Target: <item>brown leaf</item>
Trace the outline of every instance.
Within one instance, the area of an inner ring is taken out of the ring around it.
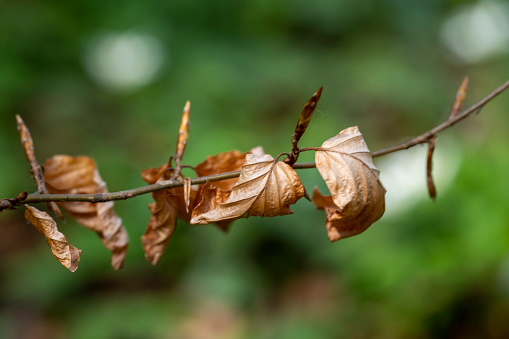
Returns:
[[[212,183],[208,182],[201,187],[200,193],[201,199],[197,206],[193,209],[192,216],[196,216],[207,213],[217,208],[218,205],[225,203],[231,194],[231,190],[223,190],[220,188],[212,186]],[[230,224],[238,218],[222,220],[216,222],[217,226],[224,231],[228,231]]]
[[[331,193],[330,201],[324,199],[315,188],[313,199],[318,208],[325,209],[327,213],[327,225],[330,240],[334,241],[361,233],[382,216],[385,209],[385,191],[378,176],[379,172],[373,164],[371,154],[362,136],[357,127],[351,127],[342,131],[336,136],[325,141],[320,149],[316,151],[315,156],[316,166],[324,180]]]
[[[147,229],[141,239],[145,254],[146,259],[154,265],[158,262],[164,253],[175,230],[176,226],[177,216],[189,223],[191,215],[191,213],[186,210],[185,187],[177,187],[179,188],[166,189],[153,192],[151,194],[155,202],[150,204],[149,207],[151,214]],[[175,170],[168,170],[168,163],[158,168],[153,168],[142,171],[142,176],[144,180],[150,184],[166,180],[173,176]],[[195,206],[198,193],[196,188],[190,186],[189,197],[189,203],[191,207]],[[180,176],[178,179],[183,180]]]
[[[200,177],[241,170],[246,158],[246,153],[243,153],[237,150],[233,150],[228,152],[223,152],[213,156],[207,156],[206,159],[195,167],[196,174]],[[231,190],[238,180],[238,178],[232,178],[230,179],[211,182],[211,186],[216,187],[224,191],[228,191]],[[260,146],[247,153],[263,154],[263,150]]]
[[[25,218],[33,225],[34,225],[39,232],[44,235],[55,257],[61,264],[72,272],[76,271],[80,260],[81,250],[78,249],[69,244],[64,235],[60,232],[58,230],[56,222],[45,212],[39,210],[31,206],[26,205]]]
[[[148,183],[150,185],[156,183],[161,177],[169,167],[169,163],[166,163],[157,168],[150,168],[146,169],[141,172],[142,179]]]
[[[144,234],[141,239],[146,259],[154,265],[157,263],[165,251],[171,238],[176,226],[177,214],[176,204],[174,198],[165,190],[152,192],[152,196],[155,202],[148,205],[151,215],[146,232]]]
[[[253,154],[247,154],[245,164],[244,164],[238,181],[232,189],[231,194],[226,202],[218,204],[216,208],[208,212],[201,214],[194,213],[190,224],[206,224],[219,221],[243,217],[256,216],[264,216],[269,217],[294,213],[290,210],[289,205],[296,203],[300,198],[304,196],[304,188],[298,176],[292,168],[283,162],[275,162],[273,157],[269,155],[264,155],[260,157]]]
[[[208,176],[223,173],[237,171],[241,170],[245,160],[246,154],[253,154],[260,156],[265,154],[262,147],[258,146],[245,153],[236,150],[220,153],[214,156],[207,156],[205,160],[196,166],[195,169],[197,176]],[[200,202],[195,208],[195,214],[202,214],[216,208],[218,204],[224,203],[228,198],[234,185],[238,182],[238,177],[229,179],[211,182],[202,187],[200,191]],[[237,218],[226,221],[220,221],[216,222],[217,226],[224,231],[228,231],[230,224]]]
[[[142,237],[142,243],[147,261],[155,265],[164,253],[176,228],[177,217],[189,223],[192,215],[186,207],[190,206],[192,210],[198,208],[201,212],[209,211],[214,206],[225,201],[238,178],[214,182],[197,188],[189,185],[181,187],[153,192],[152,196],[155,202],[148,205],[152,215],[145,233]],[[232,171],[240,170],[245,160],[245,154],[238,151],[231,151],[212,156],[208,156],[206,160],[196,166],[195,170],[198,176],[205,176]],[[158,168],[150,168],[142,171],[142,177],[147,183],[151,184],[172,178],[176,174],[175,170],[170,168],[168,162]],[[231,221],[221,221],[216,223],[222,230],[227,230]],[[256,148],[250,151],[258,154],[262,152],[261,148]],[[185,181],[183,177],[177,175],[177,179]],[[227,196],[222,201],[220,196]]]
[[[77,202],[60,202],[59,204],[79,223],[97,233],[106,248],[112,252],[111,266],[116,270],[120,269],[123,265],[124,260],[128,247],[129,238],[121,220],[113,210],[114,202],[112,201],[101,203]],[[52,158],[47,160],[44,166],[44,176],[49,193],[64,194],[83,194],[108,193],[105,182],[101,179],[94,160],[88,157],[84,156],[73,157],[65,155],[57,155]]]

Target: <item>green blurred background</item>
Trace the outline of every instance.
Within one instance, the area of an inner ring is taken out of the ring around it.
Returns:
[[[261,144],[272,155],[291,150],[290,138],[303,105],[320,86],[325,86],[322,98],[301,146],[317,146],[350,125],[358,125],[372,151],[391,146],[428,130],[446,118],[462,77],[471,76],[466,107],[472,104],[509,79],[509,9],[505,2],[376,0],[354,1],[317,0],[203,1],[97,1],[44,2],[27,0],[0,4],[0,198],[10,198],[24,190],[35,191],[17,134],[14,115],[21,114],[32,133],[39,162],[56,154],[93,156],[111,192],[144,185],[139,171],[163,164],[174,151],[181,112],[186,100],[191,100],[191,130],[184,162],[193,166],[209,155],[233,149],[244,151]],[[293,207],[294,215],[268,219],[254,218],[236,221],[228,235],[211,226],[189,226],[180,222],[164,257],[155,268],[145,261],[139,240],[149,219],[148,195],[115,204],[132,240],[123,270],[116,272],[109,266],[110,255],[96,235],[70,220],[58,226],[73,245],[83,250],[79,269],[71,274],[55,260],[42,236],[24,220],[21,209],[0,214],[0,338],[505,338],[509,337],[509,297],[508,120],[509,94],[505,93],[485,107],[482,113],[439,135],[435,167],[438,197],[434,204],[425,196],[425,146],[375,159],[387,192],[387,214],[362,235],[330,244],[326,236],[324,213],[303,199]],[[298,171],[308,191],[316,185],[327,192],[316,169]],[[303,154],[300,161],[312,161],[313,154]]]

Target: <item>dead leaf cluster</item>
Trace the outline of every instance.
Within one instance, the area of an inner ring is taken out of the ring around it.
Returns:
[[[144,169],[141,173],[142,179],[149,185],[171,181],[183,183],[180,187],[162,189],[151,192],[154,201],[148,205],[151,216],[146,230],[141,239],[146,258],[151,263],[155,265],[166,251],[179,219],[192,225],[215,224],[226,232],[235,220],[254,216],[267,217],[283,216],[293,213],[290,207],[304,197],[308,197],[304,186],[292,166],[300,152],[314,150],[316,166],[330,192],[331,196],[323,196],[314,188],[312,199],[318,209],[326,211],[326,227],[330,241],[334,241],[361,233],[382,216],[385,208],[385,191],[379,179],[379,173],[372,161],[371,153],[357,127],[349,127],[326,141],[318,148],[299,149],[297,143],[308,125],[321,93],[321,88],[305,106],[292,138],[292,151],[283,162],[265,153],[260,146],[246,153],[234,150],[208,157],[193,168],[197,177],[207,177],[228,172],[240,171],[239,177],[218,181],[207,181],[198,185],[191,185],[191,178],[183,177],[181,163],[189,133],[189,117],[190,103],[186,104],[179,131],[176,156],[160,167]],[[103,194],[108,193],[105,182],[101,179],[94,159],[84,156],[55,155],[43,165],[43,178],[44,194]],[[122,267],[129,243],[128,236],[120,218],[113,210],[113,201],[95,203],[78,201],[59,201],[59,205],[80,224],[97,233],[104,245],[112,254],[112,267],[117,270]],[[81,251],[71,246],[57,228],[56,222],[46,213],[27,205],[26,217],[46,238],[55,256],[64,266],[73,271],[77,268]],[[33,145],[30,150],[33,154]]]

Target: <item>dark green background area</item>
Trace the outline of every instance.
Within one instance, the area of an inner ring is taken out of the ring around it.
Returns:
[[[506,54],[469,65],[461,62],[443,45],[439,32],[447,17],[472,1],[332,1],[275,0],[249,1],[135,1],[109,2],[89,0],[61,2],[22,1],[0,4],[0,198],[11,198],[23,190],[35,191],[27,163],[19,142],[14,116],[19,113],[31,130],[39,162],[56,154],[93,156],[111,192],[141,186],[140,170],[163,164],[175,151],[180,116],[186,100],[191,100],[190,136],[183,163],[195,165],[207,156],[234,149],[246,151],[260,144],[272,156],[291,150],[290,138],[303,105],[320,86],[324,86],[322,100],[300,145],[317,146],[346,127],[358,125],[372,151],[391,146],[424,132],[445,119],[464,74],[471,77],[466,107],[473,104],[509,78],[509,61]],[[96,235],[70,220],[58,226],[72,244],[83,251],[78,271],[70,273],[55,260],[43,237],[24,220],[22,209],[0,213],[0,338],[471,338],[508,338],[509,297],[508,120],[509,95],[505,93],[485,107],[480,115],[472,117],[439,136],[437,150],[448,146],[440,140],[452,140],[461,160],[456,175],[446,188],[438,185],[438,201],[421,200],[381,219],[362,235],[331,244],[327,239],[324,214],[304,199],[291,208],[295,213],[286,217],[241,219],[225,234],[213,226],[190,226],[180,222],[163,259],[154,267],[145,261],[140,240],[150,216],[147,206],[150,195],[118,202],[114,205],[132,239],[123,270],[116,272],[109,265],[110,255]],[[168,59],[155,81],[133,92],[114,92],[98,85],[83,66],[83,55],[94,36],[107,32],[137,31],[155,36],[164,46]],[[309,193],[316,184],[325,194],[326,188],[316,169],[298,171]],[[425,193],[425,177],[416,176],[422,185],[419,195]],[[303,154],[301,161],[313,161],[312,154]],[[387,185],[386,189],[406,189]]]

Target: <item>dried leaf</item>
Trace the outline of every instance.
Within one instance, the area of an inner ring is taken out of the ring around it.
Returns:
[[[357,127],[351,127],[342,131],[336,136],[325,141],[320,149],[316,151],[315,156],[316,166],[324,180],[331,193],[330,202],[322,199],[326,197],[313,193],[313,200],[318,208],[326,209],[327,215],[327,225],[330,240],[335,241],[343,238],[361,233],[382,216],[385,209],[385,191],[378,176],[379,172],[373,164],[371,154],[362,136]]]
[[[238,181],[232,189],[231,194],[226,202],[218,204],[216,208],[206,213],[201,214],[193,213],[191,224],[206,224],[219,221],[243,217],[256,216],[262,216],[270,217],[294,213],[290,210],[289,205],[296,203],[300,198],[304,196],[304,188],[298,176],[292,168],[283,162],[275,162],[273,157],[269,155],[264,155],[260,157],[253,154],[247,154],[245,163],[243,167]]]
[[[206,159],[195,167],[196,175],[200,177],[241,170],[246,158],[247,153],[243,153],[237,150],[233,150],[228,152],[223,152],[213,156],[207,156]],[[216,187],[224,191],[228,191],[231,190],[238,180],[238,178],[232,178],[230,179],[212,182],[210,186]],[[261,152],[264,154],[262,149],[257,147],[256,152]]]
[[[455,100],[450,114],[449,119],[451,119],[457,116],[461,108],[466,97],[466,94],[468,86],[469,79],[467,75],[463,80],[457,92]]]
[[[427,182],[428,192],[432,200],[435,201],[437,193],[436,194],[436,189],[432,175],[432,159],[435,148],[436,142],[436,137],[434,137],[429,140],[428,144],[427,163],[426,170]]]
[[[44,235],[55,257],[61,264],[72,272],[76,271],[80,260],[81,250],[78,249],[69,244],[64,235],[60,232],[58,230],[56,222],[45,212],[39,210],[31,206],[26,205],[25,218],[33,225],[34,225],[39,232]]]
[[[231,190],[224,190],[220,188],[212,186],[212,183],[208,182],[202,186],[200,192],[201,200],[196,206],[193,210],[192,215],[196,216],[207,213],[217,208],[218,205],[226,202],[231,194]],[[238,218],[232,218],[234,219],[221,220],[216,222],[217,226],[224,231],[228,231],[230,224]]]
[[[156,191],[151,193],[155,202],[148,205],[151,215],[147,229],[141,239],[145,254],[146,259],[154,265],[158,262],[164,253],[175,230],[176,226],[177,217],[189,222],[192,214],[186,208],[187,203],[194,208],[196,202],[198,191],[195,187],[188,185],[188,192],[186,193],[186,188],[182,187],[175,188]],[[150,184],[166,180],[174,175],[174,170],[170,170],[167,163],[158,168],[152,168],[142,171],[142,176],[145,181]],[[178,179],[184,180],[180,176]],[[187,198],[184,196],[188,194]]]
[[[129,238],[121,220],[113,209],[114,204],[113,201],[101,203],[77,202],[60,202],[59,205],[63,207],[77,222],[97,233],[106,248],[112,252],[111,266],[116,270],[120,269],[123,265],[124,260],[128,247]],[[94,160],[88,157],[84,156],[73,157],[65,155],[57,155],[52,158],[47,160],[44,166],[44,176],[49,193],[64,194],[83,194],[108,193],[105,182],[101,179]]]
[[[254,154],[257,156],[262,156],[265,154],[262,147],[258,146],[245,153],[236,150],[220,153],[214,156],[207,156],[205,160],[196,166],[195,169],[197,176],[208,176],[223,173],[237,171],[241,170],[246,158],[246,154]],[[208,212],[216,208],[218,204],[224,203],[228,198],[234,185],[236,184],[239,178],[238,177],[229,179],[211,182],[201,187],[200,194],[201,199],[199,203],[195,208],[194,215]],[[224,231],[228,230],[230,225],[236,218],[226,221],[220,221],[216,222],[217,226]]]
[[[176,203],[170,194],[165,190],[152,192],[152,196],[155,202],[148,205],[151,215],[146,232],[144,234],[141,239],[146,259],[154,265],[157,263],[165,251],[176,227],[177,213]]]
[[[142,179],[148,183],[150,185],[155,183],[159,181],[161,177],[169,167],[169,163],[166,163],[157,168],[150,168],[146,169],[141,172]]]

